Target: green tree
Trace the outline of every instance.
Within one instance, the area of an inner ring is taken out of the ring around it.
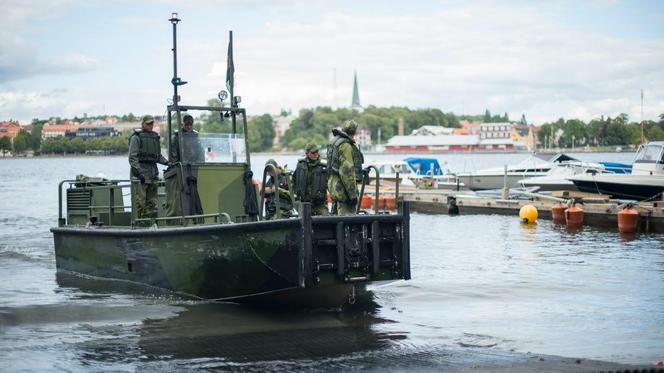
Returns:
[[[19,154],[25,152],[28,148],[29,147],[30,135],[27,131],[24,130],[20,130],[13,142],[14,153]]]
[[[232,123],[231,118],[222,117],[222,114],[219,112],[207,112],[202,114],[199,120],[201,123],[200,132],[205,133],[232,133]],[[222,107],[221,102],[217,99],[210,99],[207,103],[208,106],[217,107]]]
[[[248,124],[249,145],[251,151],[264,151],[272,149],[272,145],[274,137],[274,121],[271,115],[267,114],[265,114],[251,118]]]
[[[41,146],[41,136],[44,123],[36,123],[33,119],[32,129],[30,133],[29,146],[31,148],[35,151],[39,151]]]
[[[0,151],[2,152],[2,156],[5,157],[6,152],[10,151],[12,148],[11,140],[7,137],[3,137],[1,138],[0,139]]]
[[[292,150],[301,150],[305,148],[307,143],[308,143],[307,139],[300,137],[298,137],[291,141],[288,145],[288,147]]]
[[[490,123],[492,121],[492,117],[490,112],[489,109],[486,109],[485,112],[483,119],[483,122],[486,123]]]

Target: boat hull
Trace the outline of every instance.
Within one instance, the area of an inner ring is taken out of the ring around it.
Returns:
[[[575,177],[570,179],[581,191],[586,192],[610,195],[614,198],[636,200],[644,200],[653,198],[664,191],[664,176],[637,175],[623,174],[617,174],[615,175],[606,175]]]
[[[525,175],[521,173],[519,174],[512,174],[508,173],[506,177],[504,174],[497,174],[493,175],[487,174],[458,174],[457,177],[469,190],[486,190],[499,189],[503,188],[506,182],[507,188],[520,186],[519,181],[527,177],[543,176],[546,173],[534,173]]]
[[[258,302],[265,300],[295,304],[338,306],[343,304],[354,285],[377,281],[387,281],[410,278],[408,235],[408,218],[402,214],[341,217],[318,217],[232,224],[223,224],[151,229],[64,227],[53,228],[57,271],[141,284],[201,299]]]

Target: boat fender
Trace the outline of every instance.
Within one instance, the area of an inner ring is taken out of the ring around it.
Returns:
[[[566,226],[569,228],[577,228],[583,226],[584,212],[583,208],[577,207],[574,203],[572,206],[565,210],[565,216]]]
[[[618,214],[618,228],[620,233],[635,233],[637,229],[639,220],[639,212],[635,209],[631,203],[625,206]]]
[[[565,223],[565,212],[564,212],[567,208],[568,207],[564,204],[559,202],[555,204],[554,204],[551,209],[552,219],[555,225],[556,224],[560,224]]]

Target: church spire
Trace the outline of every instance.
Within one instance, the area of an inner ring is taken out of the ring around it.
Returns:
[[[357,73],[355,70],[354,75],[353,93],[351,107],[354,108],[359,108],[362,106],[360,105],[359,92],[357,78]]]

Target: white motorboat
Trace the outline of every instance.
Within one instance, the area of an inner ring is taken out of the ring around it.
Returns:
[[[554,163],[558,163],[566,161],[579,161],[564,154],[558,154],[548,160],[541,159],[539,156],[532,155],[523,161],[517,164],[504,167],[497,167],[464,173],[459,173],[455,176],[471,190],[484,190],[499,189],[506,185],[508,187],[519,187],[519,181],[526,178],[546,176],[550,170],[554,167]]]
[[[578,175],[569,178],[580,191],[605,194],[621,199],[640,200],[649,200],[661,198],[661,194],[664,190],[664,141],[656,141],[640,146],[633,162],[631,174],[612,174]]]
[[[558,163],[554,162],[552,168],[545,176],[541,176],[526,178],[518,181],[518,184],[526,188],[537,187],[539,191],[555,191],[564,190],[575,191],[579,189],[568,178],[578,175],[608,173],[603,165],[599,163],[576,161],[563,161]]]

